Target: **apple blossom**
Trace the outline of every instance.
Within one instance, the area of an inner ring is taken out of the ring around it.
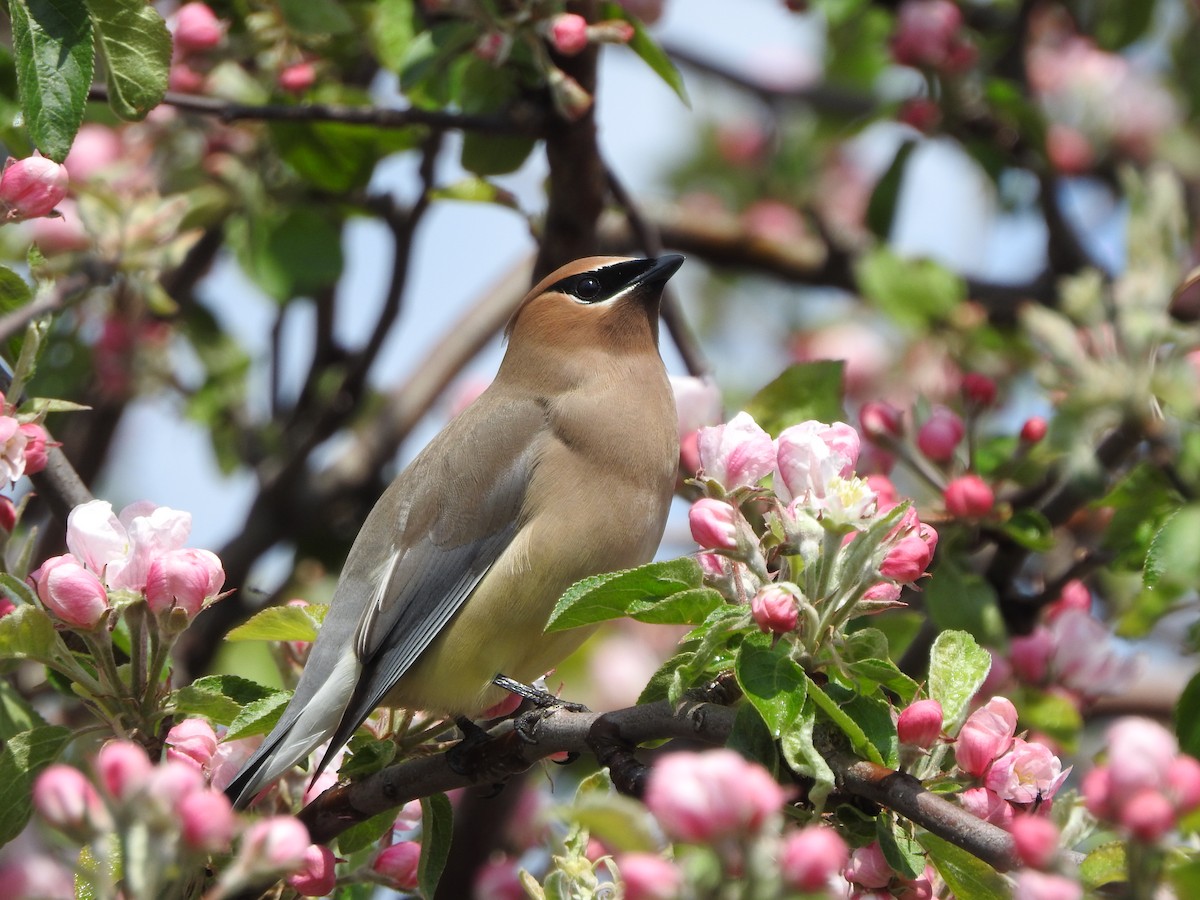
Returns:
[[[779,634],[787,633],[795,630],[798,624],[799,614],[796,597],[790,589],[781,585],[771,584],[760,589],[751,600],[751,610],[754,621],[763,632]]]
[[[1011,638],[1009,645],[1009,660],[1015,673],[1025,682],[1036,685],[1044,683],[1056,645],[1054,638],[1051,632],[1043,626],[1038,626],[1030,634]]]
[[[897,722],[897,734],[901,743],[923,748],[929,748],[934,744],[941,733],[943,722],[943,710],[940,702],[934,699],[925,699],[913,702],[900,713]]]
[[[332,852],[327,846],[312,844],[305,851],[303,867],[286,879],[289,886],[301,896],[322,897],[332,893],[336,885],[336,861]]]
[[[224,572],[218,557],[210,551],[185,548],[168,551],[153,560],[148,569],[145,588],[146,596],[150,609],[156,612],[164,612],[176,607],[183,609],[190,617],[195,616],[205,604],[219,593],[224,583]]]
[[[111,827],[111,819],[97,791],[80,771],[70,766],[56,763],[49,766],[40,773],[34,782],[32,800],[34,808],[45,821],[53,827],[77,838],[83,838]]]
[[[564,55],[569,56],[576,55],[584,50],[588,45],[587,22],[582,16],[572,13],[563,13],[553,17],[547,24],[549,38],[555,50]]]
[[[776,440],[775,492],[784,500],[807,498],[812,505],[819,506],[819,501],[826,496],[831,482],[836,478],[846,479],[852,476],[858,459],[860,444],[857,432],[850,426],[840,422],[828,424],[810,420],[785,429]]]
[[[728,489],[755,485],[773,470],[776,460],[775,443],[748,413],[740,412],[727,423],[699,429],[698,446],[701,468],[704,476],[715,480]]]
[[[885,857],[878,841],[873,841],[869,844],[856,849],[850,854],[850,859],[844,873],[846,879],[854,884],[869,888],[883,888],[888,886],[895,874]]]
[[[50,257],[60,254],[87,249],[91,244],[91,239],[81,219],[75,201],[67,197],[58,207],[59,216],[34,218],[28,224],[31,240],[43,255]]]
[[[1038,869],[1048,868],[1057,854],[1059,838],[1058,828],[1047,817],[1028,814],[1013,817],[1010,829],[1017,855],[1023,864]]]
[[[184,843],[193,849],[207,853],[215,853],[228,851],[237,827],[237,819],[230,801],[223,792],[216,790],[200,790],[188,794],[181,798],[176,808],[181,826],[181,836]]]
[[[1127,684],[1137,670],[1139,665],[1136,658],[1124,656],[1114,648],[1111,634],[1106,626],[1086,612],[1076,609],[1068,609],[1050,621],[1047,627],[1054,639],[1055,651],[1050,666],[1052,678],[1064,687],[1087,699],[1118,692]]]
[[[176,47],[185,52],[203,52],[214,48],[220,44],[225,35],[225,26],[208,5],[202,2],[189,2],[180,7],[176,14],[174,22],[174,38]]]
[[[779,856],[779,868],[785,885],[803,891],[817,892],[826,888],[832,878],[845,868],[849,860],[849,848],[844,840],[834,828],[815,825],[788,832],[783,839]]]
[[[192,764],[167,759],[153,768],[147,779],[145,795],[152,807],[165,815],[172,816],[184,798],[194,793],[200,792],[206,789],[203,774]]]
[[[1034,416],[1027,419],[1023,424],[1020,430],[1020,440],[1028,444],[1038,443],[1044,439],[1048,431],[1048,422],[1042,417]]]
[[[246,762],[262,743],[263,735],[258,735],[231,741],[226,740],[219,744],[209,764],[209,783],[214,790],[225,790]]]
[[[182,547],[190,532],[191,514],[143,501],[129,505],[117,517],[108,501],[92,500],[74,508],[68,515],[66,541],[68,549],[88,570],[101,577],[110,589],[144,590],[151,562],[158,556]]]
[[[783,244],[793,243],[803,240],[809,231],[802,215],[793,205],[772,199],[761,199],[754,202],[743,211],[740,218],[743,230],[750,238]]]
[[[719,749],[700,753],[678,752],[665,755],[654,766],[646,783],[645,802],[670,838],[695,843],[707,843],[756,831],[782,807],[786,793],[762,767],[749,762],[733,750]]]
[[[918,448],[927,457],[936,462],[946,462],[953,458],[955,451],[965,434],[965,426],[959,416],[947,408],[939,406],[932,410],[930,416],[918,429],[916,440]]]
[[[976,58],[976,51],[962,33],[963,20],[961,12],[952,0],[904,0],[897,13],[896,26],[891,41],[892,56],[900,64],[932,69],[948,74],[959,73],[970,67]]]
[[[954,479],[946,486],[943,497],[947,511],[950,515],[960,518],[980,518],[991,512],[995,503],[995,496],[991,487],[981,478],[974,474],[967,474]]]
[[[87,629],[95,627],[109,607],[109,600],[104,587],[95,575],[81,566],[73,556],[65,554],[46,560],[29,578],[42,602],[51,613],[71,625]]]
[[[1077,881],[1058,875],[1045,873],[1030,869],[1025,869],[1017,873],[1015,877],[1016,884],[1013,895],[1024,900],[1083,900],[1083,887]]]
[[[1181,812],[1189,812],[1200,806],[1200,762],[1188,755],[1180,755],[1173,759],[1168,769],[1166,778],[1169,794],[1173,799],[1176,806]]]
[[[316,69],[312,62],[303,61],[286,66],[280,71],[277,77],[277,82],[280,88],[290,93],[301,94],[311,88],[316,83]]]
[[[1069,610],[1076,610],[1089,614],[1092,604],[1091,592],[1083,582],[1077,579],[1071,579],[1064,584],[1057,599],[1046,608],[1045,612],[1048,619],[1053,619]]]
[[[5,220],[12,221],[42,217],[52,213],[57,205],[65,199],[69,183],[69,175],[66,167],[40,156],[33,156],[18,160],[11,160],[6,164],[0,177],[0,204],[5,210]]]
[[[402,890],[410,890],[416,887],[421,848],[419,843],[414,841],[400,841],[382,850],[372,863],[372,869],[396,888]]]
[[[519,866],[516,861],[508,857],[494,857],[483,864],[475,875],[472,897],[490,900],[527,900],[528,896],[521,882],[519,874]]]
[[[673,863],[655,854],[647,853],[625,853],[617,856],[615,860],[624,888],[624,900],[673,900],[678,897],[682,880],[680,871]]]
[[[104,173],[114,165],[120,162],[124,155],[124,146],[120,135],[117,130],[109,126],[95,123],[83,123],[77,132],[69,153],[63,163],[67,170],[71,179],[75,181],[86,181]]]
[[[0,530],[7,532],[11,532],[15,528],[17,517],[16,508],[11,499],[5,496],[0,496]]]
[[[1176,811],[1170,800],[1157,790],[1146,788],[1137,791],[1125,799],[1117,814],[1117,821],[1137,840],[1148,843],[1156,842],[1174,827],[1176,820]]]
[[[903,411],[891,404],[883,401],[870,401],[863,405],[859,413],[860,428],[864,436],[870,441],[885,441],[901,437],[904,432]]]
[[[167,733],[165,740],[167,748],[167,759],[190,764],[202,771],[209,766],[218,746],[217,736],[207,720],[199,718],[187,718],[176,723]]]
[[[19,422],[11,416],[0,416],[0,482],[14,482],[20,479],[25,472],[26,464],[25,452],[29,436],[21,430]]]
[[[738,525],[741,515],[734,506],[726,502],[710,498],[702,498],[693,504],[689,512],[689,523],[692,536],[700,546],[711,549],[734,550],[738,545]]]
[[[154,767],[145,749],[135,742],[126,740],[110,740],[102,746],[96,757],[94,767],[102,785],[109,796],[119,802],[123,802],[140,793],[146,786]]]
[[[955,745],[955,756],[958,766],[966,773],[976,776],[983,775],[993,761],[1010,747],[1014,738],[1018,712],[1010,701],[1002,697],[995,697],[982,707],[976,710],[967,718],[959,732]]]
[[[48,435],[44,428],[36,423],[27,423],[20,425],[19,429],[26,437],[26,443],[24,451],[25,460],[24,473],[31,475],[43,471],[47,465],[48,457]]]
[[[980,373],[974,372],[968,372],[963,375],[961,387],[964,397],[969,403],[977,407],[988,407],[994,404],[997,396],[997,385],[993,379]]]
[[[962,807],[976,817],[1006,830],[1010,828],[1015,816],[1014,807],[993,791],[985,787],[975,787],[962,791],[957,798]]]
[[[1031,804],[1051,799],[1069,774],[1070,768],[1063,770],[1060,760],[1044,745],[1019,738],[1014,738],[1011,749],[994,760],[985,777],[985,784],[1002,798],[1018,804]]]
[[[238,863],[248,871],[267,874],[294,871],[305,864],[310,842],[307,829],[299,820],[291,816],[272,816],[255,822],[248,828],[243,836],[238,854]]]

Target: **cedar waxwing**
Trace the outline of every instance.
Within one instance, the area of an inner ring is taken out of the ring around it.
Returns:
[[[374,507],[350,550],[330,607],[293,696],[277,724],[226,791],[241,806],[325,741],[330,741],[318,772],[378,705],[386,705],[470,716],[499,703],[505,693],[492,682],[499,674],[527,683],[556,666],[592,632],[586,627],[545,635],[544,628],[558,597],[575,582],[590,575],[637,566],[651,560],[663,534],[679,462],[673,394],[657,346],[659,302],[663,286],[684,261],[676,254],[653,259],[589,258],[575,261],[542,280],[522,301],[507,327],[508,347],[493,384],[447,425],[391,484]]]

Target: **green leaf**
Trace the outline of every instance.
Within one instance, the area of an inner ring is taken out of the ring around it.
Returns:
[[[604,2],[602,6],[601,17],[606,20],[622,19],[630,23],[634,29],[634,35],[628,45],[676,94],[687,107],[691,106],[682,75],[668,55],[648,34],[642,22],[636,17],[630,14],[621,4],[614,2]]]
[[[760,390],[746,405],[745,409],[771,436],[776,436],[787,427],[808,420],[816,420],[828,423],[846,420],[842,403],[844,362],[827,360],[792,365],[773,381]]]
[[[229,725],[225,740],[234,740],[266,733],[270,731],[278,721],[291,697],[291,692],[280,690],[260,699],[252,701],[244,705]]]
[[[283,605],[263,609],[241,625],[231,630],[226,636],[227,641],[314,641],[318,632],[319,619],[315,619],[311,611],[322,607],[303,607]]]
[[[800,716],[789,724],[782,737],[781,746],[784,758],[791,769],[803,776],[813,779],[814,783],[809,790],[809,800],[818,814],[823,808],[825,800],[833,790],[835,783],[834,773],[814,744],[814,736],[817,714],[817,706],[810,691]]]
[[[1002,525],[1002,531],[1012,540],[1020,546],[1036,552],[1047,552],[1057,546],[1053,534],[1053,528],[1048,519],[1038,510],[1031,508],[1025,508],[1016,511],[1013,516]]]
[[[749,639],[742,643],[737,653],[734,670],[737,681],[746,697],[757,710],[773,736],[779,740],[791,723],[800,717],[805,701],[807,692],[807,679],[803,669],[789,654],[792,645],[781,640],[773,646],[765,645],[759,640]]]
[[[779,774],[779,752],[776,738],[771,732],[753,703],[738,704],[733,726],[726,746],[750,760],[757,762],[765,768],[776,778]],[[791,728],[792,723],[788,722],[786,727]]]
[[[269,127],[272,144],[283,160],[304,180],[321,191],[337,195],[346,194],[366,187],[379,161],[383,156],[415,146],[423,130],[416,128],[382,129],[336,122],[274,122]],[[327,96],[317,93],[313,102],[348,103],[359,102],[357,97],[338,94]]]
[[[941,629],[966,631],[985,644],[1000,646],[1004,645],[1007,634],[994,589],[983,577],[975,573],[965,571],[951,560],[944,560],[937,567],[924,592],[925,606],[934,622]]]
[[[889,660],[868,658],[847,664],[846,669],[857,680],[862,694],[871,694],[878,685],[896,694],[905,705],[911,703],[919,689],[918,683],[899,670],[897,666]]]
[[[960,277],[933,261],[906,259],[887,249],[881,248],[861,256],[855,268],[855,274],[860,292],[900,325],[915,329],[921,329],[945,320],[967,297],[965,282]]]
[[[61,726],[42,726],[16,735],[6,741],[0,755],[0,809],[4,809],[4,815],[0,817],[0,846],[10,841],[24,829],[32,812],[31,790],[34,780],[41,771],[57,759],[63,748],[72,736],[72,730]]]
[[[1093,23],[1093,33],[1098,44],[1105,50],[1119,51],[1140,38],[1150,27],[1159,4],[1150,0],[1138,3],[1118,2],[1100,2],[1091,9],[1095,19]]]
[[[637,705],[642,705],[667,699],[669,695],[669,689],[677,670],[692,663],[695,657],[695,651],[688,650],[679,653],[666,660],[652,676],[638,698]]]
[[[390,764],[396,758],[397,746],[392,740],[381,740],[363,732],[353,736],[348,743],[349,754],[338,771],[339,778],[346,779],[360,778],[378,771]]]
[[[168,706],[176,715],[197,715],[207,718],[216,724],[229,725],[236,719],[243,707],[277,693],[274,689],[235,675],[203,676],[191,684],[177,689],[171,696]]]
[[[340,35],[351,33],[356,27],[354,21],[342,6],[334,0],[280,0],[279,6],[285,22],[290,29],[298,34],[311,36]]]
[[[341,246],[341,224],[337,217],[310,207],[294,207],[282,216],[261,219],[252,229],[251,268],[249,272],[263,289],[277,300],[284,301],[298,295],[311,295],[333,284],[341,274],[344,262]]]
[[[396,809],[390,809],[376,815],[345,830],[339,835],[337,840],[339,853],[348,857],[377,842],[390,831],[396,818]],[[336,896],[341,897],[340,889]]]
[[[905,169],[913,151],[917,145],[917,141],[908,139],[901,142],[889,167],[877,183],[870,197],[866,215],[866,221],[869,228],[878,237],[886,241],[890,233],[896,210]]]
[[[161,101],[167,88],[173,41],[163,19],[153,5],[118,0],[86,0],[87,5],[105,61],[110,106],[119,117],[126,120],[140,120]]]
[[[0,619],[0,659],[30,659],[45,663],[52,662],[61,643],[50,616],[39,608],[23,603]]]
[[[82,119],[94,68],[94,47],[91,23],[83,0],[10,0],[9,5],[20,101],[32,140],[46,157],[60,163],[66,158]]]
[[[375,0],[370,6],[372,22],[367,34],[379,63],[389,71],[399,72],[416,32],[413,10],[413,0]]]
[[[421,853],[418,869],[418,883],[422,897],[432,898],[447,861],[453,829],[453,811],[449,800],[444,793],[421,798],[422,820]]]
[[[884,856],[891,868],[907,879],[916,879],[923,874],[926,863],[926,856],[919,842],[912,837],[896,818],[883,812],[876,819],[876,836]]]
[[[1090,852],[1079,865],[1079,873],[1084,886],[1090,890],[1095,890],[1107,884],[1120,883],[1127,880],[1128,867],[1125,843],[1121,841],[1112,841],[1101,845]],[[1179,896],[1195,896],[1195,890],[1183,893]],[[1200,891],[1200,879],[1196,880],[1195,889]]]
[[[33,297],[32,289],[24,279],[9,267],[0,265],[0,313],[7,313],[12,312],[26,305]]]
[[[607,790],[595,790],[581,791],[570,805],[561,808],[556,812],[566,821],[583,827],[609,850],[616,852],[654,852],[659,844],[658,829],[641,802],[614,792],[611,787]]]
[[[473,55],[466,58],[461,65],[459,88],[459,102],[463,113],[469,115],[483,115],[502,112],[521,94],[517,70],[511,67],[498,68]],[[467,170],[481,176],[505,174],[515,171],[522,165],[534,148],[536,140],[531,136],[483,134],[469,131],[464,134],[461,156],[462,165]]]
[[[849,697],[839,702],[840,709],[859,726],[870,743],[878,752],[884,764],[890,768],[894,768],[899,765],[899,744],[896,728],[893,720],[891,704],[882,698],[847,691]],[[826,688],[827,693],[832,693],[831,688],[836,686],[832,685]]]
[[[1146,557],[1143,581],[1146,588],[1171,592],[1190,589],[1200,582],[1200,554],[1196,553],[1196,536],[1200,531],[1200,504],[1191,504],[1180,509],[1166,521],[1153,538]]]
[[[961,631],[946,631],[938,635],[930,651],[928,689],[930,697],[942,705],[945,731],[954,734],[966,718],[970,701],[984,681],[991,667],[991,657],[987,650],[979,646],[971,635]]]
[[[700,587],[677,592],[662,600],[644,600],[631,603],[628,610],[628,615],[638,621],[654,624],[701,624],[711,612],[726,603],[724,598],[717,590],[707,587]]]
[[[806,674],[805,677],[808,683],[808,695],[824,715],[849,738],[852,748],[862,757],[878,764],[884,765],[883,757],[875,745],[869,738],[861,726],[830,696]]]
[[[7,680],[0,680],[0,742],[6,742],[18,734],[46,725],[45,721],[26,699],[18,693],[15,687]]]
[[[1200,757],[1200,673],[1191,678],[1179,698],[1174,711],[1175,727],[1181,750],[1194,757]]]
[[[924,833],[918,839],[928,852],[930,860],[957,900],[1001,900],[1012,895],[1007,881],[994,868],[965,850],[932,834]]]
[[[545,631],[550,633],[599,622],[627,615],[632,608],[643,614],[656,603],[680,592],[702,587],[702,570],[693,558],[685,557],[674,560],[655,562],[633,569],[590,577],[579,581],[565,592],[556,605]],[[690,608],[693,604],[690,599],[685,605]]]
[[[1083,719],[1076,704],[1062,695],[1030,688],[1017,692],[1016,696],[1010,696],[1018,710],[1023,727],[1048,735],[1068,750],[1074,749],[1083,725]]]

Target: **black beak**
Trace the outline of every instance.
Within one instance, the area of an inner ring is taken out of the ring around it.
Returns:
[[[639,284],[661,286],[665,284],[681,266],[686,259],[680,254],[667,254],[656,258],[645,260],[651,266],[631,280],[630,285]]]

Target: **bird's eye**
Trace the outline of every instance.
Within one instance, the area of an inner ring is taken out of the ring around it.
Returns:
[[[602,288],[598,279],[590,276],[586,276],[579,279],[575,287],[575,294],[580,300],[589,301],[596,299],[600,295]]]

